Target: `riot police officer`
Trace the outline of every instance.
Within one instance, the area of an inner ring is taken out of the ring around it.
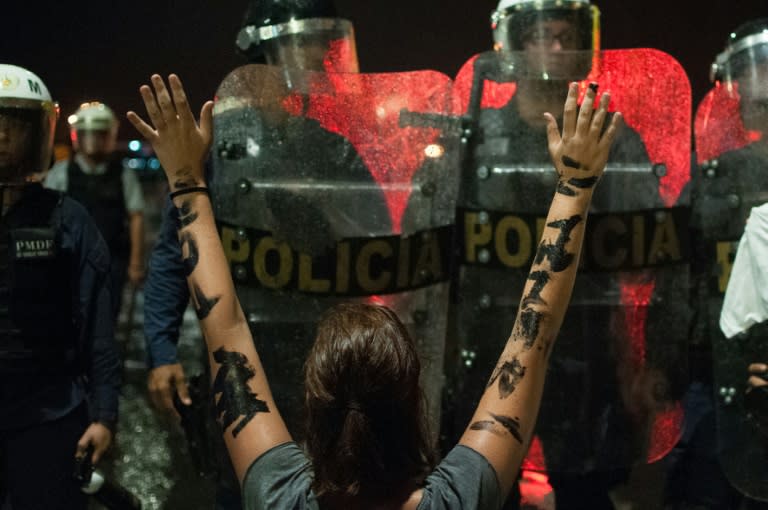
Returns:
[[[491,345],[484,339],[497,337],[497,329],[507,328],[488,319],[500,308],[516,305],[516,298],[525,282],[523,271],[538,237],[536,222],[543,214],[541,203],[556,181],[545,166],[547,149],[544,112],[556,110],[565,83],[600,76],[599,10],[587,0],[546,1],[502,0],[491,17],[495,52],[483,53],[464,67],[472,71],[468,114],[476,119],[476,138],[469,145],[462,176],[457,232],[464,235],[457,289],[458,352],[457,387],[454,394],[457,430],[465,424],[467,413],[488,377],[474,368],[485,364]],[[555,494],[546,485],[528,493],[547,497],[523,502],[550,509],[556,497],[558,508],[613,508],[608,492],[627,478],[631,464],[644,456],[648,432],[658,405],[645,389],[660,371],[633,362],[631,335],[639,336],[638,346],[647,344],[651,313],[645,324],[628,324],[627,319],[635,309],[648,306],[623,295],[627,279],[653,281],[656,270],[641,262],[635,267],[600,266],[600,262],[581,273],[560,336],[569,347],[559,351],[552,362],[561,377],[547,385],[539,423],[538,459],[531,467],[548,470]],[[662,208],[658,176],[654,174],[646,145],[638,132],[625,125],[613,144],[602,186],[595,194],[591,211],[609,216],[641,218],[653,209]],[[586,242],[584,260],[598,261],[591,254],[617,252],[604,238]]]
[[[752,508],[755,502],[742,502],[742,494],[765,500],[768,496],[761,435],[750,415],[747,403],[747,368],[759,369],[765,353],[764,326],[754,325],[749,333],[737,334],[748,310],[759,303],[730,285],[736,257],[747,257],[747,250],[736,250],[740,238],[746,237],[745,226],[760,222],[759,216],[749,220],[752,209],[768,201],[768,143],[765,138],[768,128],[768,18],[746,22],[729,34],[724,50],[716,57],[711,74],[715,86],[699,108],[696,125],[697,161],[692,181],[692,212],[691,227],[694,259],[692,301],[696,315],[691,334],[691,380],[686,398],[686,424],[678,446],[670,458],[666,497],[671,505],[700,505],[706,508]],[[750,302],[726,313],[723,306],[726,288],[733,304],[745,299]],[[750,286],[758,283],[756,274]],[[746,276],[740,271],[739,280]]]
[[[144,200],[141,187],[134,171],[122,165],[121,161],[114,158],[114,154],[119,124],[112,110],[105,104],[95,101],[82,104],[78,110],[68,118],[72,145],[75,152],[70,160],[56,163],[49,172],[45,180],[45,187],[65,192],[85,206],[94,219],[110,250],[112,265],[113,313],[115,320],[119,314],[123,287],[127,277],[132,286],[137,287],[144,279],[144,225],[143,218]]]
[[[250,62],[314,71],[337,72],[358,72],[359,68],[352,24],[349,20],[339,17],[331,0],[314,0],[307,2],[292,0],[251,0],[248,5],[242,27],[238,34],[236,42],[238,50],[246,56]]]
[[[57,192],[44,189],[38,180],[50,163],[58,107],[39,76],[19,67],[4,64],[0,66],[0,196],[2,200],[2,218],[0,222],[0,436],[0,481],[0,506],[7,508],[85,509],[86,502],[73,476],[75,456],[84,454],[89,445],[94,446],[93,461],[98,460],[111,443],[117,416],[119,365],[110,316],[109,252],[92,219],[81,205]]]

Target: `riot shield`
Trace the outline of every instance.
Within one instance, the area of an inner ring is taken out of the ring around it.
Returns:
[[[700,260],[696,266],[694,303],[698,317],[694,341],[705,351],[711,348],[711,356],[718,441],[717,451],[721,465],[730,483],[748,497],[768,501],[768,469],[765,464],[768,453],[768,437],[757,413],[748,407],[747,367],[765,358],[765,326],[727,340],[719,326],[719,319],[738,244],[752,208],[768,202],[768,152],[763,131],[742,122],[744,109],[758,109],[740,96],[737,82],[727,87],[719,82],[707,95],[697,109],[695,125],[698,164],[694,175],[692,224],[696,251]]]
[[[455,435],[464,430],[510,332],[557,181],[548,153],[543,112],[548,111],[560,118],[569,81],[579,81],[582,95],[590,81],[598,81],[601,91],[611,91],[610,111],[622,111],[627,125],[614,142],[606,171],[594,194],[579,272],[570,305],[553,352],[537,427],[543,457],[529,460],[530,466],[551,472],[574,473],[625,468],[635,463],[658,460],[678,441],[682,416],[680,402],[685,380],[688,269],[687,228],[689,209],[681,193],[689,178],[690,124],[690,89],[685,73],[672,57],[654,50],[624,50],[599,52],[559,52],[546,67],[536,63],[540,56],[517,52],[480,54],[467,62],[454,83],[454,108],[471,119],[470,135],[462,168],[457,224],[460,254],[456,296],[457,333],[450,403]]]
[[[236,284],[237,293],[252,330],[276,401],[294,437],[300,437],[301,411],[303,407],[303,362],[314,339],[316,321],[326,309],[341,302],[358,301],[385,304],[395,311],[414,337],[422,359],[422,380],[435,433],[439,423],[452,225],[458,181],[455,133],[415,124],[422,117],[445,118],[450,110],[450,78],[432,71],[382,75],[310,73],[250,64],[235,70],[220,84],[214,109],[213,198],[220,233]]]

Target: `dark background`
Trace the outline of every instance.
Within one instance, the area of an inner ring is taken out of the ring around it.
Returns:
[[[0,62],[24,66],[40,75],[62,107],[62,119],[71,114],[83,100],[101,99],[120,113],[140,107],[137,89],[154,72],[180,74],[195,105],[212,96],[223,75],[245,61],[234,53],[234,41],[247,0],[197,0],[71,1],[45,2],[6,0],[0,12]],[[491,37],[488,20],[497,0],[336,0],[339,13],[355,22],[358,51],[363,72],[435,69],[452,76],[472,54],[490,49]],[[742,22],[768,15],[767,0],[712,1],[688,0],[603,0],[598,4],[602,12],[602,48],[654,47],[677,57],[690,76],[695,105],[709,89],[708,71],[715,55],[722,50],[727,34]],[[124,121],[120,138],[134,137],[133,129]],[[59,139],[66,139],[63,120],[59,122]]]

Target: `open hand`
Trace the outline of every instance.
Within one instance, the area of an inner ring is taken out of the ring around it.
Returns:
[[[562,135],[560,134],[556,120],[552,114],[546,112],[548,145],[553,162],[560,177],[558,191],[563,194],[574,196],[581,190],[592,190],[602,175],[608,158],[611,144],[618,130],[621,119],[621,113],[614,114],[607,129],[603,131],[610,97],[609,93],[603,93],[597,111],[593,107],[597,92],[597,85],[593,83],[589,86],[581,107],[577,106],[578,86],[575,82],[570,85],[564,108]]]
[[[187,187],[204,185],[203,166],[212,141],[212,116],[213,102],[207,101],[201,109],[199,127],[192,114],[181,81],[174,73],[168,76],[169,90],[159,75],[151,76],[152,87],[144,85],[139,88],[151,125],[147,123],[133,111],[127,112],[127,118],[152,146],[164,169],[172,191]]]

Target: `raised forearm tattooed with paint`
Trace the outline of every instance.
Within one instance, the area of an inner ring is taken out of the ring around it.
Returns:
[[[256,375],[255,369],[249,364],[246,356],[238,352],[227,351],[223,347],[213,352],[213,359],[219,366],[212,387],[214,395],[216,416],[224,432],[231,426],[236,423],[231,433],[235,438],[249,422],[259,413],[270,413],[269,407],[265,401],[258,399],[258,395],[250,389],[249,383]]]
[[[535,308],[548,305],[541,295],[542,292],[551,281],[552,272],[562,272],[572,265],[577,257],[565,249],[570,240],[573,229],[584,220],[580,215],[574,215],[569,218],[548,223],[548,227],[558,229],[559,233],[554,243],[541,242],[531,271],[528,278],[533,284],[521,301],[521,307],[512,336],[512,341],[523,340],[522,351],[529,351],[535,344],[540,335],[541,325],[546,313]],[[503,360],[495,369],[488,383],[488,388],[498,382],[499,398],[506,399],[513,393],[526,374],[526,369],[517,356],[509,360]],[[538,349],[548,355],[550,346],[550,342],[545,346]],[[545,262],[549,262],[549,268],[545,267]]]

